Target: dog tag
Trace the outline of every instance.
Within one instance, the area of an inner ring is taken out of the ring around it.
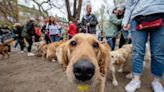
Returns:
[[[78,85],[78,87],[77,87],[79,91],[84,92],[88,90],[89,88],[89,86],[85,85]]]

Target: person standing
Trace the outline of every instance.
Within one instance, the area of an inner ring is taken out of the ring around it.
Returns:
[[[119,44],[119,48],[120,48],[126,43],[128,34],[128,31],[125,31],[123,30],[122,29],[122,25],[120,24],[118,28],[118,32],[119,31],[121,30],[120,37]],[[125,10],[125,7],[123,6],[119,6],[117,10],[118,10],[118,19],[123,19]]]
[[[77,33],[81,33],[82,32],[82,28],[81,23],[79,19],[77,19],[75,20],[76,24],[75,22],[76,26],[76,29]]]
[[[34,38],[35,38],[35,33],[34,24],[34,20],[29,20],[25,26],[24,27],[22,33],[22,35],[27,42],[28,44],[27,51],[28,49],[28,54],[26,55],[30,56],[34,56],[33,52],[32,54],[31,51],[32,47]]]
[[[56,18],[55,17],[51,17],[49,21],[49,24],[48,24],[46,29],[48,30],[48,33],[50,37],[52,42],[56,42],[60,40],[60,28],[57,23],[56,20]]]
[[[44,23],[41,29],[41,31],[44,35],[44,40],[45,38],[46,44],[47,44],[51,43],[50,36],[49,38],[48,30],[46,28],[48,25],[49,19],[46,18],[44,21]]]
[[[34,26],[36,27],[34,27],[35,33],[35,42],[39,42],[42,35],[41,30],[39,26],[40,25],[35,24]]]
[[[90,13],[92,12],[92,10],[91,6],[89,3],[86,7],[86,15],[83,16],[81,24],[83,29],[83,32],[86,33],[95,34],[96,36],[96,27],[98,23],[98,21],[95,15]]]
[[[77,32],[76,26],[71,20],[69,24],[68,33],[69,39],[71,39]]]
[[[14,34],[14,38],[16,41],[15,45],[14,46],[15,51],[18,44],[19,44],[21,49],[21,53],[23,53],[24,45],[22,34],[22,25],[21,27],[20,23],[16,23],[15,25],[14,23],[14,31],[13,29]]]
[[[154,79],[152,82],[152,88],[154,92],[164,92],[164,90],[163,86],[160,81],[163,77],[164,71],[164,28],[164,0],[128,0],[126,3],[126,9],[123,21],[123,28],[124,30],[128,30],[131,28],[132,40],[133,49],[132,60],[132,69],[134,78],[125,86],[125,90],[128,92],[134,92],[139,88],[141,87],[141,77],[143,70],[143,66],[145,51],[146,48],[145,45],[147,41],[149,33],[150,34],[150,38],[151,58],[151,72],[154,78]],[[146,21],[146,25],[145,23]]]
[[[109,25],[108,23],[109,27],[106,31],[105,29],[105,33],[104,31],[107,42],[110,46],[113,51],[115,47],[114,45],[115,41],[114,43],[115,40],[112,39],[116,39],[116,35],[114,34],[116,34],[118,30],[118,26],[121,25],[122,21],[122,19],[119,19],[117,18],[118,12],[116,7],[113,11],[113,12],[110,16]]]

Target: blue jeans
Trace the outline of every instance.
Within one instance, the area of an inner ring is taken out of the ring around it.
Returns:
[[[114,49],[114,45],[113,41],[111,37],[106,37],[107,42],[111,48],[113,51]]]
[[[150,41],[151,57],[151,73],[152,73],[154,77],[161,78],[163,77],[164,71],[164,26],[161,28],[148,30],[144,30],[140,31],[136,30],[136,26],[137,24],[135,20],[132,20],[131,24],[132,40],[133,49],[132,60],[133,74],[136,75],[140,75],[138,76],[142,75],[143,69],[143,64],[145,52],[146,47],[145,45],[147,41],[148,37],[149,32],[150,34]],[[163,19],[163,26],[164,24],[164,17]]]
[[[56,35],[50,35],[52,43],[53,42],[58,42],[60,39],[60,37]]]
[[[14,48],[16,48],[18,44],[19,40],[20,39],[16,38],[16,41],[14,45]]]

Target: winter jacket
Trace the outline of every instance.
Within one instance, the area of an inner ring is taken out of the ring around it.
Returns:
[[[22,37],[22,27],[18,27],[13,30],[14,34],[15,39],[16,38],[18,38]]]
[[[87,28],[88,29],[87,30],[84,31],[87,31],[88,30],[88,34],[89,33],[94,34],[96,34],[96,27],[98,23],[98,21],[95,15],[93,14],[88,15],[90,16],[87,15],[83,16],[81,24],[83,29],[86,28]],[[88,28],[87,27],[87,23],[90,23],[90,26]]]
[[[126,9],[124,17],[122,24],[124,25],[129,23],[130,21],[131,20],[135,18],[136,16],[143,15],[143,16],[153,14],[160,13],[164,13],[164,0],[127,0],[126,5]]]
[[[35,33],[34,24],[30,22],[28,23],[23,27],[22,36],[26,38],[31,39],[33,35],[34,37]]]
[[[72,37],[77,33],[77,30],[75,24],[71,23],[69,26],[68,31],[69,36],[73,36]]]
[[[105,31],[104,29],[105,37],[114,37],[116,32],[118,31],[119,24],[120,26],[122,22],[122,19],[118,19],[116,15],[115,14],[112,14],[111,13],[110,18],[107,29]]]

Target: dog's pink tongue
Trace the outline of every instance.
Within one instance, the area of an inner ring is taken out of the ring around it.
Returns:
[[[77,87],[80,92],[84,92],[88,90],[89,88],[89,86],[87,85],[78,85]]]

